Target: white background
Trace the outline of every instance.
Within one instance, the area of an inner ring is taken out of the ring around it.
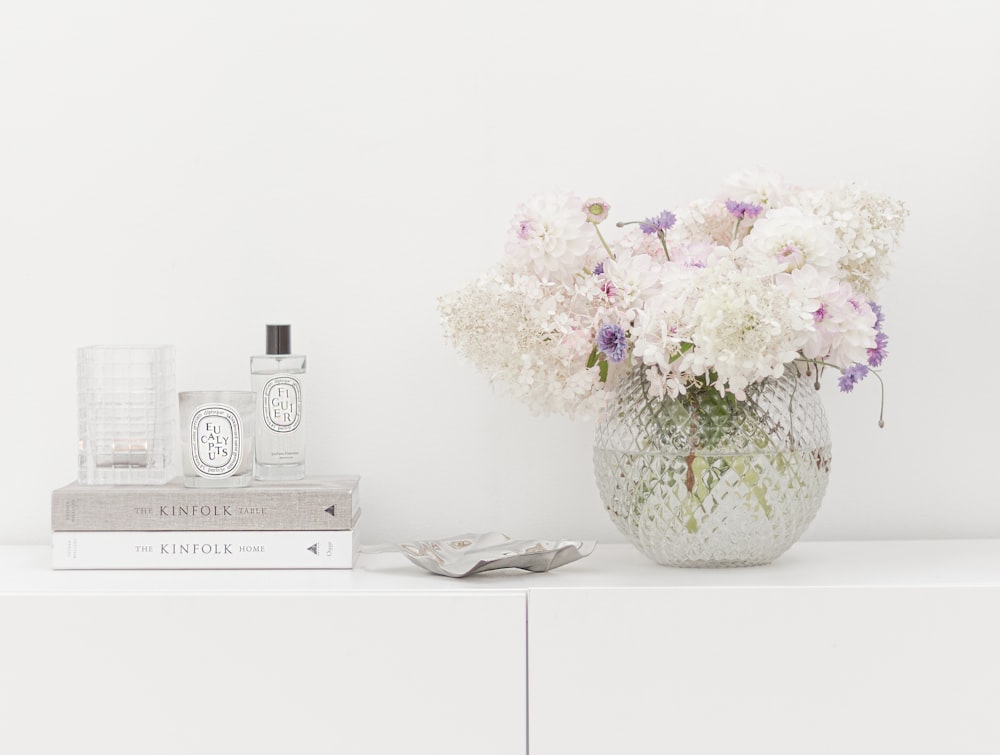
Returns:
[[[442,340],[435,299],[472,279],[500,256],[513,207],[535,192],[559,189],[606,197],[618,218],[644,217],[708,194],[733,170],[762,165],[813,186],[848,178],[905,200],[912,215],[884,300],[890,343],[886,428],[877,429],[878,386],[872,381],[841,397],[830,379],[823,390],[834,436],[834,473],[824,506],[807,538],[1000,537],[994,350],[997,315],[1000,56],[993,3],[981,2],[524,2],[223,3],[112,3],[4,3],[0,12],[0,245],[3,257],[3,474],[0,543],[47,542],[50,492],[76,475],[75,348],[89,343],[175,343],[179,389],[249,388],[248,356],[262,351],[265,322],[291,322],[295,350],[308,354],[307,427],[309,472],[361,474],[366,542],[499,529],[513,536],[618,538],[599,502],[590,469],[591,423],[539,417],[499,394]]]

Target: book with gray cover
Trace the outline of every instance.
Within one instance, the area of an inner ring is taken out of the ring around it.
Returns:
[[[89,485],[72,483],[52,492],[52,531],[67,531],[286,530],[350,530],[358,502],[359,476],[316,476],[297,481],[253,481],[250,486],[239,488],[186,488],[181,477],[163,485]]]

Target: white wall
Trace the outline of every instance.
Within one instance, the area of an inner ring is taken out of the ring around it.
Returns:
[[[992,2],[635,2],[465,2],[141,3],[94,1],[87,3],[5,3],[0,11],[0,230],[6,428],[1,437],[6,481],[0,512],[0,543],[46,542],[50,491],[76,477],[75,347],[91,343],[174,343],[181,389],[248,387],[248,355],[260,352],[266,321],[292,322],[294,346],[309,355],[309,470],[361,474],[367,542],[498,529],[514,536],[618,538],[601,508],[590,470],[591,424],[540,418],[499,395],[441,339],[435,298],[469,281],[499,257],[513,207],[535,192],[560,188],[607,198],[622,215],[644,216],[712,192],[729,171],[762,164],[804,184],[853,179],[906,200],[912,213],[885,302],[891,345],[886,429],[877,429],[878,395],[873,383],[846,397],[824,387],[836,445],[834,478],[810,538],[1000,536],[1000,497],[990,481],[997,468],[995,373],[988,366],[997,316],[1000,57]]]

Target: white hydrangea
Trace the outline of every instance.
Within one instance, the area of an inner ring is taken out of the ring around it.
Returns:
[[[601,381],[599,370],[586,367],[596,339],[596,325],[606,304],[601,289],[592,282],[581,288],[541,280],[537,276],[515,275],[504,267],[498,267],[462,289],[438,300],[446,336],[458,350],[505,392],[525,402],[535,411],[543,414],[556,413],[579,417],[594,416],[606,402],[605,386],[622,376],[624,365],[613,365],[607,383]]]
[[[811,324],[803,303],[796,300],[795,292],[778,288],[770,276],[761,276],[727,264],[721,264],[710,269],[701,294],[693,309],[691,367],[695,374],[716,373],[719,392],[730,391],[742,400],[747,385],[768,377],[781,377],[785,365],[798,358],[798,350]]]
[[[894,250],[899,244],[907,212],[902,203],[887,196],[870,192],[853,183],[841,183],[829,190],[804,192],[796,197],[795,205],[816,216],[834,232],[845,251],[840,263],[840,274],[863,299],[874,300],[888,275]]]

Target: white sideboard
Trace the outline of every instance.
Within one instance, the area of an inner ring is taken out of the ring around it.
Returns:
[[[457,581],[424,573],[397,554],[364,556],[354,571],[136,571],[52,572],[46,547],[0,547],[0,752],[22,755],[88,750],[103,753],[389,753],[570,755],[613,752],[760,753],[1000,753],[1000,540],[965,541],[800,543],[773,565],[748,569],[680,570],[653,565],[627,545],[601,545],[589,558],[544,575],[505,570]]]
[[[723,571],[653,571],[626,552],[605,553],[603,574],[573,575],[562,588],[529,592],[530,754],[672,752],[690,755],[745,753],[776,755],[877,755],[940,753],[968,755],[1000,753],[1000,540],[956,542],[802,543],[769,567]]]
[[[381,571],[48,571],[49,548],[0,548],[0,754],[98,753],[102,755],[274,755],[400,753],[524,753],[526,726],[526,646],[524,590],[484,589],[430,576],[396,560]]]

